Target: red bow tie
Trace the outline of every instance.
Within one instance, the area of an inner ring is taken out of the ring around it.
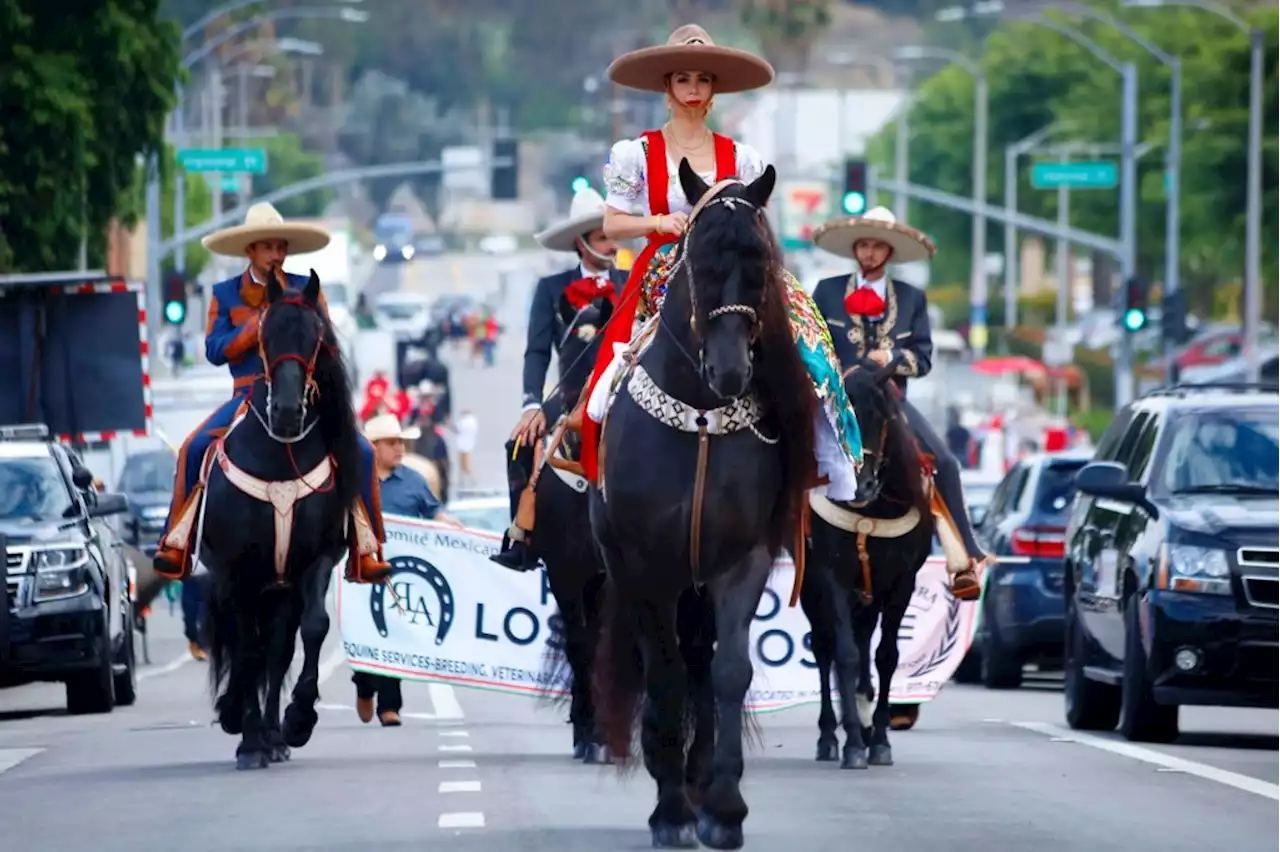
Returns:
[[[847,312],[851,315],[860,315],[870,317],[879,317],[886,311],[886,302],[870,286],[857,288],[845,297],[845,305]]]
[[[565,289],[565,296],[569,303],[577,310],[581,310],[598,298],[606,297],[612,300],[615,296],[615,288],[611,280],[588,277],[574,281]]]

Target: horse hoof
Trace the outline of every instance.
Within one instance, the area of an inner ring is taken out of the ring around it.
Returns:
[[[827,742],[823,741],[819,741],[815,759],[819,762],[834,762],[839,759],[838,750],[838,744],[834,741]]]
[[[607,745],[599,744],[588,744],[584,760],[584,764],[591,765],[612,765],[613,761],[610,749]]]
[[[868,752],[866,748],[850,748],[846,747],[841,764],[841,769],[852,770],[866,770],[869,766]]]
[[[699,818],[697,826],[698,836],[703,845],[715,849],[740,849],[744,843],[743,830],[741,824],[735,825],[724,825],[705,815]]]
[[[264,769],[268,767],[270,762],[268,752],[247,752],[246,753],[238,754],[236,760],[236,768],[240,771]]]
[[[887,744],[876,744],[870,748],[869,764],[873,766],[893,766],[893,760],[891,746]]]
[[[653,848],[668,849],[699,849],[698,834],[693,824],[677,825],[659,823],[651,827]]]
[[[588,755],[588,745],[582,741],[574,745],[573,752],[573,760],[584,760]]]
[[[289,761],[291,757],[291,751],[289,747],[284,745],[279,745],[272,748],[270,754],[270,760],[274,763],[280,763]]]
[[[286,710],[282,727],[282,737],[286,745],[293,748],[301,748],[308,743],[318,721],[318,715],[314,709],[291,704]]]

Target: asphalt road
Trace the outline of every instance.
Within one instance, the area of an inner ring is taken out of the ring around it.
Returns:
[[[291,762],[257,773],[237,773],[232,762],[236,742],[211,724],[205,665],[186,656],[179,615],[170,615],[162,598],[151,617],[151,665],[142,670],[138,704],[103,716],[66,717],[60,686],[40,685],[0,691],[0,802],[4,802],[6,848],[29,850],[305,850],[589,850],[646,848],[653,787],[644,770],[623,779],[613,769],[578,765],[568,756],[570,734],[560,712],[525,698],[417,684],[405,685],[405,727],[389,730],[357,721],[350,676],[332,635],[322,655],[321,721],[311,745],[295,751]],[[1061,697],[1051,685],[1000,693],[953,685],[923,711],[917,728],[894,735],[895,767],[852,773],[812,762],[816,712],[808,707],[763,718],[763,743],[749,754],[745,777],[747,849],[887,852],[915,848],[1023,852],[1027,850],[1274,850],[1276,842],[1277,730],[1274,712],[1185,709],[1183,741],[1175,746],[1137,747],[1112,736],[1080,736],[1061,728]]]

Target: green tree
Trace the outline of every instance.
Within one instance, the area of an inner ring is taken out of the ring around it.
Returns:
[[[830,0],[741,0],[741,21],[760,41],[765,55],[779,71],[802,72],[806,68],[810,49],[814,41],[830,23]]]
[[[106,230],[113,217],[133,218],[136,214],[133,192],[137,160],[159,148],[163,122],[173,100],[173,85],[178,73],[178,31],[174,25],[157,20],[158,0],[109,0],[67,27],[66,8],[36,0],[2,0],[0,8],[0,115],[22,118],[0,124],[0,270],[33,271],[74,268],[81,236],[88,235],[90,265],[100,265],[105,252]]]
[[[252,182],[253,196],[259,197],[304,180],[322,175],[325,171],[323,155],[304,151],[296,134],[282,133],[274,137],[256,141],[253,145],[266,149],[268,164],[267,173],[253,176]],[[290,218],[305,218],[322,216],[326,206],[334,197],[331,189],[319,189],[291,198],[275,205],[283,217]]]

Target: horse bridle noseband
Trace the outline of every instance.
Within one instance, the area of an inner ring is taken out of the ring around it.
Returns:
[[[321,395],[314,376],[320,351],[326,346],[322,329],[311,354],[307,360],[297,353],[285,353],[268,362],[265,348],[266,322],[271,309],[269,305],[259,319],[259,335],[258,342],[259,356],[264,366],[263,377],[266,387],[268,413],[265,417],[249,400],[248,406],[271,438],[279,443],[291,444],[303,441],[319,422],[319,416],[307,422],[309,408]],[[271,427],[269,418],[272,396],[272,374],[277,366],[283,361],[295,361],[302,365],[304,372],[304,389],[302,397],[302,415],[303,427],[297,437],[287,438],[277,435]],[[317,313],[317,309],[300,296],[287,296],[277,300],[277,303],[289,304]]]

